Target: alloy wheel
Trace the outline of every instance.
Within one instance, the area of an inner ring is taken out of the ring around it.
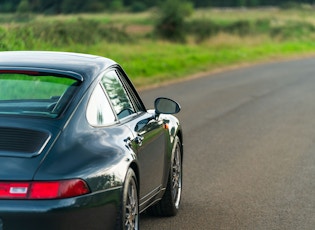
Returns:
[[[181,155],[180,150],[178,144],[174,153],[174,156],[172,164],[172,192],[174,203],[176,208],[179,208],[180,198],[181,200],[182,179],[182,168]]]
[[[137,230],[138,228],[139,221],[138,208],[138,203],[137,188],[134,180],[131,180],[129,185],[126,202],[125,211],[125,229],[128,230]]]

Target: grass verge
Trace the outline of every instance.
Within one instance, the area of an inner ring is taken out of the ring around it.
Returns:
[[[152,34],[153,21],[149,13],[113,15],[108,14],[86,15],[51,16],[45,17],[41,15],[32,17],[30,22],[11,22],[5,21],[14,16],[6,15],[0,22],[4,21],[0,27],[0,50],[43,50],[66,51],[95,54],[111,58],[121,64],[137,87],[144,87],[161,84],[165,82],[181,79],[199,72],[204,72],[233,65],[286,58],[299,55],[311,54],[315,53],[315,16],[309,12],[293,11],[287,12],[272,8],[258,11],[257,9],[251,10],[200,10],[192,17],[190,26],[199,25],[198,30],[187,35],[187,43],[173,43],[156,39]],[[203,39],[196,39],[198,36]],[[201,32],[203,34],[193,34]]]
[[[77,47],[77,49],[68,51],[85,52],[111,57],[122,65],[137,87],[144,87],[152,85],[158,85],[171,80],[178,80],[187,77],[196,73],[209,71],[233,65],[253,62],[268,61],[276,59],[286,59],[298,55],[303,55],[315,53],[315,43],[311,42],[290,41],[282,42],[276,42],[267,38],[263,41],[259,37],[254,43],[253,38],[241,38],[225,35],[221,35],[205,43],[199,44],[176,44],[165,42],[159,42],[147,41],[140,44],[128,44],[128,47],[120,44],[112,44],[108,46],[105,44],[96,45],[88,48],[84,47]],[[225,39],[230,42],[224,42]]]

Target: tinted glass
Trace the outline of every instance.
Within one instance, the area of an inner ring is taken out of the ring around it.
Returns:
[[[134,109],[130,100],[116,72],[117,71],[111,71],[106,73],[102,79],[102,83],[111,101],[118,118],[123,118],[134,113],[135,113]]]
[[[66,77],[43,74],[37,73],[33,75],[29,75],[29,73],[20,73],[22,72],[14,73],[15,72],[6,73],[2,71],[0,75],[0,114],[25,115],[52,117],[56,117],[61,113],[72,97],[78,84],[76,80]]]
[[[87,109],[87,119],[90,124],[94,126],[102,126],[110,124],[114,122],[115,120],[115,116],[108,101],[106,96],[103,91],[102,87],[99,84],[95,89],[90,99]]]

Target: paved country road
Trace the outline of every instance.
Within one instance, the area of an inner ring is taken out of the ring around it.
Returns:
[[[157,218],[142,214],[140,224],[141,230],[181,229],[194,229],[201,230],[217,229],[300,230],[315,230],[315,59],[307,59],[265,64],[210,75],[206,77],[174,84],[156,89],[140,92],[147,106],[152,108],[154,98],[161,95],[175,99],[182,105],[182,112],[177,116],[182,120],[185,134],[184,179],[181,209],[175,218]]]

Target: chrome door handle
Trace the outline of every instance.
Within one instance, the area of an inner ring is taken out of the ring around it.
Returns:
[[[139,136],[135,137],[134,141],[136,141],[134,142],[140,146],[142,146],[144,138],[143,136],[137,135]]]
[[[132,146],[132,142],[130,137],[129,137],[125,139],[124,138],[124,143],[125,141],[126,145],[128,148]]]

